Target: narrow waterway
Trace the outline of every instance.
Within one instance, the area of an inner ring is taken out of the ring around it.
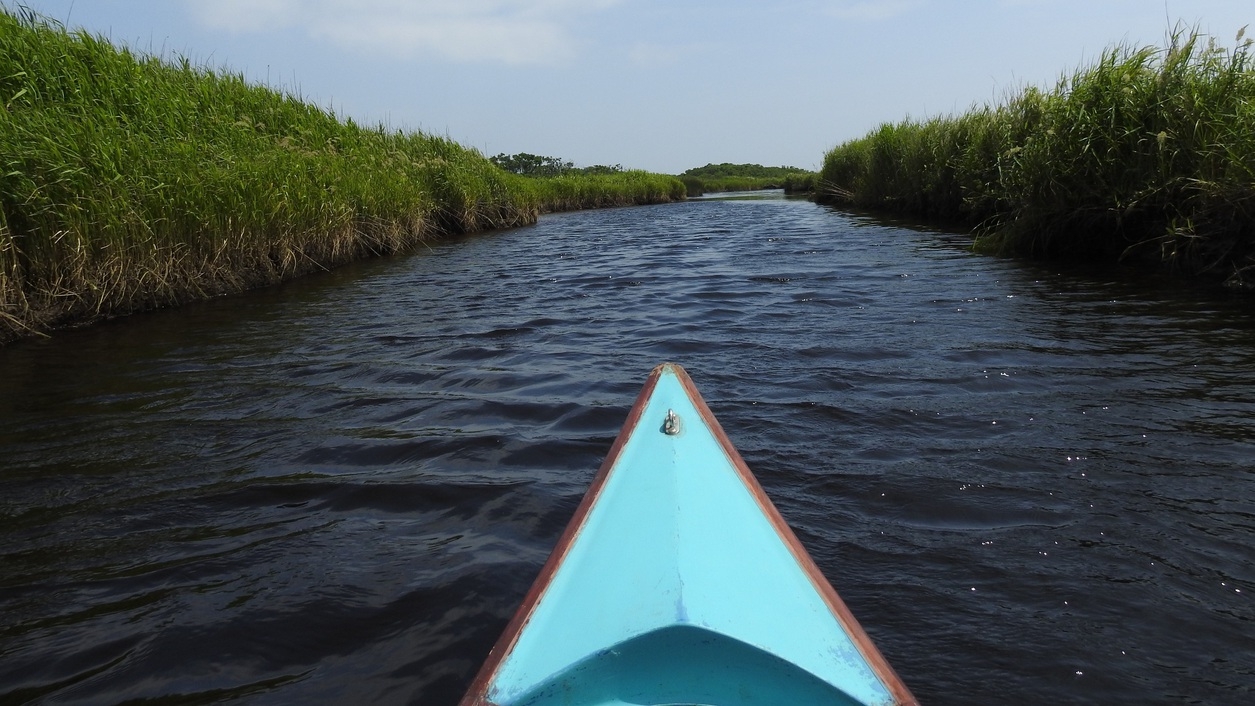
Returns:
[[[135,317],[0,349],[0,703],[300,703],[455,704],[537,572],[591,479],[651,367],[666,360],[682,363],[764,487],[887,658],[924,704],[1249,704],[1255,700],[1255,325],[1251,300],[1129,273],[1088,273],[971,254],[962,237],[899,227],[777,196],[546,216],[536,226],[442,243],[412,255],[362,263],[267,290]]]

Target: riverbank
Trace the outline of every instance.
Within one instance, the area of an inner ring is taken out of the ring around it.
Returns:
[[[816,173],[789,166],[767,167],[756,164],[741,164],[721,163],[687,170],[678,176],[686,187],[688,196],[694,197],[709,193],[779,189],[784,189],[786,193],[800,193],[813,191]]]
[[[552,177],[530,178],[522,177],[529,183],[542,213],[634,205],[648,205],[683,200],[687,197],[684,184],[675,177],[638,170],[627,170],[610,174],[575,174]]]
[[[960,116],[886,124],[866,136],[838,146],[825,155],[818,194],[821,201],[918,216],[976,228],[979,247],[998,252],[1110,261],[1143,261],[1178,272],[1221,279],[1235,286],[1255,282],[1255,118],[1255,65],[1241,32],[1235,47],[1227,50],[1198,34],[1177,33],[1165,48],[1115,47],[1098,61],[1063,78],[1053,90],[1026,89],[1002,105],[978,108]]]
[[[635,172],[544,181],[507,174],[477,152],[442,137],[358,125],[293,95],[248,83],[239,75],[138,54],[84,33],[73,33],[28,11],[0,11],[0,277],[0,343],[49,330],[265,285],[360,258],[402,251],[444,235],[531,224],[544,211],[664,202],[684,198],[684,186],[673,177]]]

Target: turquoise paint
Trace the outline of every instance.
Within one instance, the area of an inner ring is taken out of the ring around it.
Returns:
[[[491,702],[505,706],[531,704],[716,703],[723,706],[791,702],[787,697],[753,685],[795,685],[799,704],[890,704],[894,702],[759,507],[670,367],[666,367],[582,528],[509,655],[502,661],[488,690]],[[681,417],[681,432],[673,436],[661,432],[669,409]]]
[[[572,704],[717,704],[721,706],[858,706],[858,702],[796,666],[728,637],[689,626],[672,626],[636,637],[579,663],[514,701],[515,706],[554,706]]]

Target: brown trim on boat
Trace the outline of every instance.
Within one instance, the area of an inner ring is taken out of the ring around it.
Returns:
[[[676,364],[664,364],[655,370],[655,378],[665,366],[671,366],[693,404],[738,473],[743,483],[755,498],[760,508],[810,579],[812,583],[877,675],[886,686],[897,706],[918,706],[918,702],[875,645],[816,564],[765,492],[724,431],[684,369]]]
[[[504,657],[510,653],[583,526],[623,448],[638,423],[667,363],[656,367],[651,373],[629,412],[624,424],[581,502],[523,601],[484,662],[459,706],[494,706],[488,701],[487,690]],[[679,366],[674,366],[685,381],[688,377]]]

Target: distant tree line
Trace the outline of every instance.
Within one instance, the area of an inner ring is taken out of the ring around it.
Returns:
[[[488,159],[505,171],[531,177],[552,177],[568,174],[612,174],[624,172],[622,165],[596,165],[578,168],[571,162],[558,157],[542,156],[529,153],[520,153],[512,155],[501,153]]]
[[[684,172],[679,176],[690,176],[705,179],[718,179],[732,177],[742,177],[780,179],[792,174],[807,173],[804,169],[789,166],[769,167],[756,164],[740,164],[722,163],[720,164],[708,164],[702,167],[693,168]]]
[[[783,189],[787,193],[799,193],[813,191],[815,173],[789,166],[767,167],[756,164],[741,164],[721,163],[690,169],[678,176],[685,185],[688,196],[698,196],[707,193],[769,189]]]
[[[721,163],[690,169],[679,175],[689,196],[697,196],[703,193],[782,188],[787,192],[807,192],[813,189],[814,173],[790,166],[769,167],[757,164],[741,164]],[[505,171],[529,177],[549,178],[567,175],[614,175],[625,171],[621,164],[576,167],[573,162],[557,157],[538,155],[524,152],[510,155],[503,153],[490,157],[490,161]]]

